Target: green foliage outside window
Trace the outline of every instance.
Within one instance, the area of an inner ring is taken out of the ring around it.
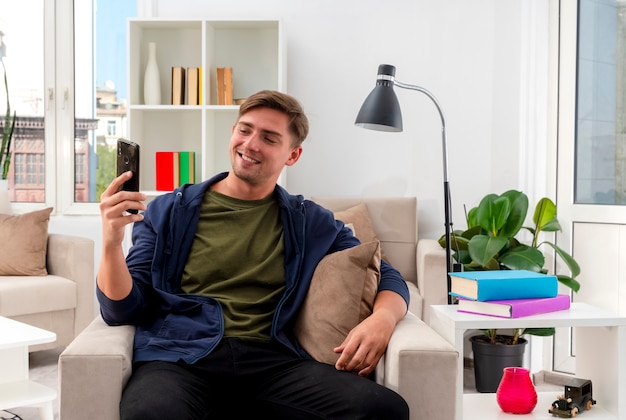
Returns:
[[[98,201],[100,200],[100,196],[111,182],[116,172],[116,148],[105,145],[97,145],[98,166],[96,176],[96,196]]]

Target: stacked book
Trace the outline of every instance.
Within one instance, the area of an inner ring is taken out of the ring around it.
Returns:
[[[195,152],[189,151],[158,151],[156,154],[156,191],[171,191],[176,188],[187,183],[195,183]]]
[[[458,298],[458,311],[507,318],[514,318],[569,309],[570,305],[570,297],[566,294],[558,294],[558,281],[556,276],[522,270],[493,270],[487,271],[451,272],[451,290],[450,294]]]
[[[186,67],[173,66],[171,69],[171,105],[202,105],[202,67]]]

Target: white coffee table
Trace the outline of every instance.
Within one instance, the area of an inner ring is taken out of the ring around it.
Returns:
[[[430,326],[454,346],[463,356],[464,332],[468,330],[491,328],[530,328],[553,327],[575,327],[576,360],[576,376],[593,380],[593,397],[599,402],[591,411],[580,413],[583,420],[626,420],[626,317],[617,315],[585,303],[572,303],[571,308],[566,310],[514,319],[508,319],[458,312],[456,305],[434,305],[430,307]],[[532,414],[524,415],[505,414],[499,409],[494,394],[463,394],[463,357],[457,361],[456,406],[456,420],[512,419],[543,420],[557,419],[547,412],[551,403],[556,397],[556,393],[538,393],[539,402]]]
[[[50,388],[29,380],[29,358],[28,349],[30,345],[52,342],[57,339],[55,333],[38,328],[0,316],[0,409],[7,409],[22,406],[38,406],[41,419],[46,420],[53,420],[53,411],[52,402],[57,396],[56,390]]]

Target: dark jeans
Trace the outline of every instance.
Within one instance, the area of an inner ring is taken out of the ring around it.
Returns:
[[[350,373],[338,371],[331,365],[300,359],[280,345],[235,339],[224,339],[210,355],[193,365],[157,361],[137,364],[123,394],[121,404],[121,418],[141,420],[158,419],[168,420],[181,419],[243,419],[258,418],[281,419],[381,419],[387,420],[409,419],[408,405],[401,396],[369,379]]]

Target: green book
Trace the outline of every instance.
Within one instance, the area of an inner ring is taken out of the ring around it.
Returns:
[[[195,183],[195,152],[191,151],[179,151],[180,165],[179,164],[180,171],[180,186],[188,183]]]

